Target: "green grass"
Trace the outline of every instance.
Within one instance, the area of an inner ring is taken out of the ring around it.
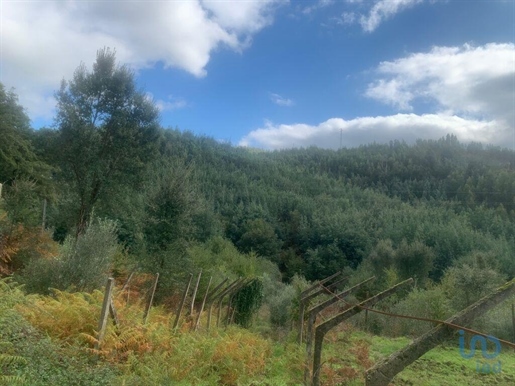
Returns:
[[[458,337],[454,340],[432,349],[405,369],[392,380],[393,385],[442,386],[515,385],[515,354],[512,349],[503,346],[499,356],[491,360],[484,360],[478,350],[475,357],[470,359],[462,358],[459,351]],[[408,338],[392,338],[377,336],[357,330],[349,330],[328,335],[324,343],[322,378],[322,385],[364,385],[364,372],[368,365],[362,360],[357,359],[359,352],[364,353],[363,348],[367,347],[369,362],[374,363],[381,359],[387,357],[411,342]],[[478,360],[492,365],[500,361],[502,367],[500,373],[494,373],[484,374],[476,370],[476,364]],[[357,372],[353,373],[351,369]]]
[[[397,376],[394,383],[396,385],[418,385],[427,386],[450,385],[515,385],[515,356],[511,349],[505,348],[496,359],[488,360],[483,359],[479,353],[474,358],[468,359],[462,358],[459,352],[457,339],[454,347],[449,345],[431,350]],[[493,373],[485,374],[477,371],[476,366],[477,361],[486,362],[490,364],[500,361],[501,365],[501,371],[497,374]]]

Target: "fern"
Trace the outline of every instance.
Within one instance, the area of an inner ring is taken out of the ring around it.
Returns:
[[[13,386],[24,386],[28,384],[23,376],[3,375],[0,374],[0,385]]]
[[[24,377],[20,376],[11,375],[7,374],[12,366],[23,366],[27,364],[27,360],[21,356],[16,355],[12,355],[6,351],[12,350],[12,343],[8,342],[0,342],[0,350],[3,352],[0,352],[0,385],[26,385]]]

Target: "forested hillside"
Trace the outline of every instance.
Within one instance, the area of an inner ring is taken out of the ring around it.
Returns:
[[[56,93],[57,107],[54,126],[34,130],[14,91],[0,87],[0,274],[7,279],[0,279],[0,384],[47,384],[58,378],[62,384],[162,384],[171,380],[188,384],[245,384],[264,377],[274,384],[300,384],[304,357],[298,349],[281,345],[262,336],[279,338],[299,317],[300,293],[313,282],[343,270],[347,288],[372,276],[377,277],[347,302],[354,302],[411,277],[416,287],[380,304],[382,311],[445,320],[515,276],[515,151],[475,143],[463,144],[450,134],[436,141],[396,142],[333,150],[314,148],[273,151],[239,147],[177,129],[160,127],[158,107],[143,91],[136,89],[133,72],[116,64],[114,52],[100,49],[93,71],[81,65]],[[201,271],[190,309],[211,284],[250,278],[235,296],[234,322],[246,328],[258,319],[258,334],[237,329],[198,337],[170,330],[170,320],[190,275]],[[337,359],[338,352],[330,354],[336,369],[324,370],[325,384],[363,380],[363,371],[377,359],[390,344],[383,337],[413,337],[432,327],[431,323],[372,314],[337,332],[353,343],[349,359]],[[121,289],[115,301],[126,330],[109,332],[103,351],[92,348],[96,341],[96,314],[108,275],[122,283],[136,273],[130,296]],[[506,305],[492,310],[477,322],[476,328],[504,339],[512,339],[511,315]],[[140,301],[148,292],[156,273],[160,275],[155,300],[159,308],[145,329],[140,325],[142,309]],[[103,359],[96,372],[88,364],[92,354]],[[461,383],[472,381],[460,363]],[[60,352],[66,352],[78,361],[60,359]],[[22,334],[29,336],[31,344],[20,344]],[[458,356],[444,353],[452,366]],[[513,383],[511,372],[504,377],[493,376]],[[191,357],[196,359],[188,369],[182,368]],[[375,338],[356,330],[365,327]],[[35,366],[23,367],[29,360]]]
[[[36,228],[42,221],[43,200],[47,201],[44,226],[56,242],[64,242],[67,236],[78,237],[95,218],[114,221],[119,244],[136,263],[148,269],[166,270],[176,260],[188,264],[186,248],[204,243],[216,236],[228,240],[243,254],[253,253],[278,265],[285,282],[297,273],[311,280],[318,279],[345,267],[356,269],[381,242],[389,242],[395,251],[403,246],[423,245],[432,256],[422,275],[438,281],[453,262],[476,251],[491,254],[503,274],[512,277],[515,272],[513,261],[515,208],[515,153],[511,150],[477,144],[461,144],[452,134],[436,141],[419,141],[411,146],[401,142],[368,145],[335,151],[316,148],[269,151],[237,147],[177,129],[159,128],[158,112],[152,102],[133,89],[131,72],[115,65],[114,54],[101,51],[94,72],[90,73],[83,66],[78,69],[73,80],[56,94],[59,102],[55,128],[33,130],[14,93],[1,88],[2,108],[1,178],[4,185],[6,223]],[[93,100],[103,87],[113,93],[125,83],[127,101],[117,107],[106,99]],[[12,256],[6,270],[26,267],[30,259]],[[132,103],[137,106],[120,114],[123,104]],[[111,72],[111,79],[99,84],[105,76],[102,71]]]

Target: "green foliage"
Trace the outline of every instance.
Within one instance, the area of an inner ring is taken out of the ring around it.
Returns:
[[[41,224],[42,214],[42,202],[37,193],[37,186],[35,181],[19,178],[12,183],[11,185],[6,187],[2,197],[4,197],[2,205],[8,214],[11,224],[18,224],[18,223],[33,227]]]
[[[48,184],[50,167],[39,159],[31,142],[31,134],[30,121],[22,106],[18,104],[18,98],[14,91],[6,91],[4,85],[0,83],[0,136],[2,139],[0,142],[0,183],[6,183],[11,184],[15,179],[22,178],[33,180],[40,186]]]
[[[457,261],[454,266],[447,270],[442,280],[442,285],[452,299],[452,305],[456,310],[460,310],[492,292],[505,282],[505,277],[492,267],[497,263],[489,257],[489,255],[481,253],[474,253]]]
[[[409,293],[407,297],[396,304],[392,307],[391,312],[398,314],[421,317],[431,319],[440,320],[444,320],[453,315],[454,312],[449,299],[443,288],[436,286],[428,289],[420,289],[416,288]],[[408,319],[382,317],[382,333],[395,336],[419,336],[425,331],[435,327],[432,323]]]
[[[256,219],[254,220],[247,220],[243,227],[243,233],[238,242],[237,245],[239,249],[246,253],[253,251],[262,257],[266,257],[276,262],[278,253],[280,251],[281,243],[274,231],[273,227],[268,223],[262,219]]]
[[[149,251],[166,251],[168,246],[180,239],[185,239],[192,231],[192,215],[197,202],[191,179],[192,168],[178,163],[174,164],[154,165],[152,175],[149,180],[146,190],[146,212],[143,232]]]
[[[21,287],[9,280],[3,279],[0,282],[0,359],[0,384],[10,386],[20,385],[41,386],[52,386],[56,385],[69,386],[81,385],[104,386],[113,384],[117,372],[114,368],[101,363],[93,365],[78,346],[60,344],[34,328],[17,310],[21,306],[29,306],[31,302],[24,294]],[[56,318],[51,321],[56,326]]]
[[[263,285],[262,281],[258,279],[255,279],[243,287],[235,294],[233,302],[235,310],[235,315],[234,319],[235,323],[247,328],[251,325],[252,319],[261,306],[263,301]]]
[[[4,342],[0,341],[0,385],[26,385],[25,377],[14,375],[9,375],[10,369],[14,367],[22,367],[27,365],[27,361],[24,357],[17,355],[12,355],[13,348],[13,344],[10,342]]]
[[[264,282],[267,284],[264,290],[264,302],[268,305],[270,316],[270,322],[273,327],[288,327],[292,321],[293,305],[296,294],[294,287],[292,285],[288,284],[279,283],[269,280]]]
[[[376,246],[372,251],[368,257],[367,260],[371,266],[371,268],[378,281],[381,281],[381,279],[385,278],[387,269],[392,267],[395,261],[395,251],[392,244],[392,240],[386,239],[388,240],[380,240]]]
[[[411,277],[416,280],[417,284],[423,286],[433,266],[434,254],[432,250],[421,242],[417,241],[409,245],[404,239],[395,254],[395,258],[394,262],[401,279],[405,280]]]
[[[72,183],[73,190],[76,196],[76,222],[78,234],[85,230],[94,206],[101,197],[106,197],[107,187],[114,183],[126,184],[130,183],[137,184],[140,173],[144,168],[144,163],[153,158],[155,154],[158,135],[158,109],[144,94],[136,89],[135,75],[126,67],[117,66],[114,52],[106,48],[98,51],[96,61],[90,73],[83,63],[77,68],[71,81],[63,81],[60,90],[56,93],[57,105],[56,121],[60,135],[56,144],[60,151],[60,163],[65,178]]]
[[[116,254],[121,252],[117,243],[116,230],[116,223],[108,220],[95,220],[90,223],[85,232],[76,239],[70,235],[60,249],[58,258],[52,259],[33,259],[24,270],[20,279],[26,286],[27,290],[32,292],[47,293],[50,288],[63,289],[73,289],[77,291],[90,291],[104,285]]]
[[[272,275],[276,275],[273,266],[254,254],[244,254],[239,252],[230,241],[219,237],[215,237],[203,244],[192,245],[188,250],[188,255],[196,268],[198,269],[202,268],[206,277],[212,276],[216,281],[220,281],[227,277],[233,279],[240,277],[258,277],[266,272]]]

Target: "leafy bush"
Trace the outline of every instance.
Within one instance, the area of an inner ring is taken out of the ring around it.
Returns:
[[[408,296],[392,307],[391,312],[397,314],[413,316],[438,320],[444,320],[453,314],[453,310],[443,288],[436,286],[436,287],[424,290],[416,288],[408,294]],[[424,331],[434,327],[432,323],[409,319],[386,317],[384,320],[383,333],[390,335],[418,336]]]
[[[33,259],[24,270],[20,279],[26,286],[27,290],[33,292],[48,293],[50,288],[65,289],[72,288],[78,291],[90,291],[104,285],[116,253],[120,253],[116,235],[116,224],[109,220],[98,220],[92,222],[84,233],[76,239],[69,235],[60,249],[58,258],[49,260]]]
[[[505,281],[505,277],[495,269],[495,264],[489,256],[483,253],[473,253],[459,260],[450,268],[446,272],[442,280],[442,284],[448,296],[451,300],[453,308],[458,311],[464,308],[488,294],[492,292]]]
[[[295,289],[290,285],[283,285],[282,291],[279,291],[273,296],[268,301],[270,313],[270,321],[273,326],[280,327],[284,327],[288,326],[292,319],[292,308],[293,300],[295,296]]]

